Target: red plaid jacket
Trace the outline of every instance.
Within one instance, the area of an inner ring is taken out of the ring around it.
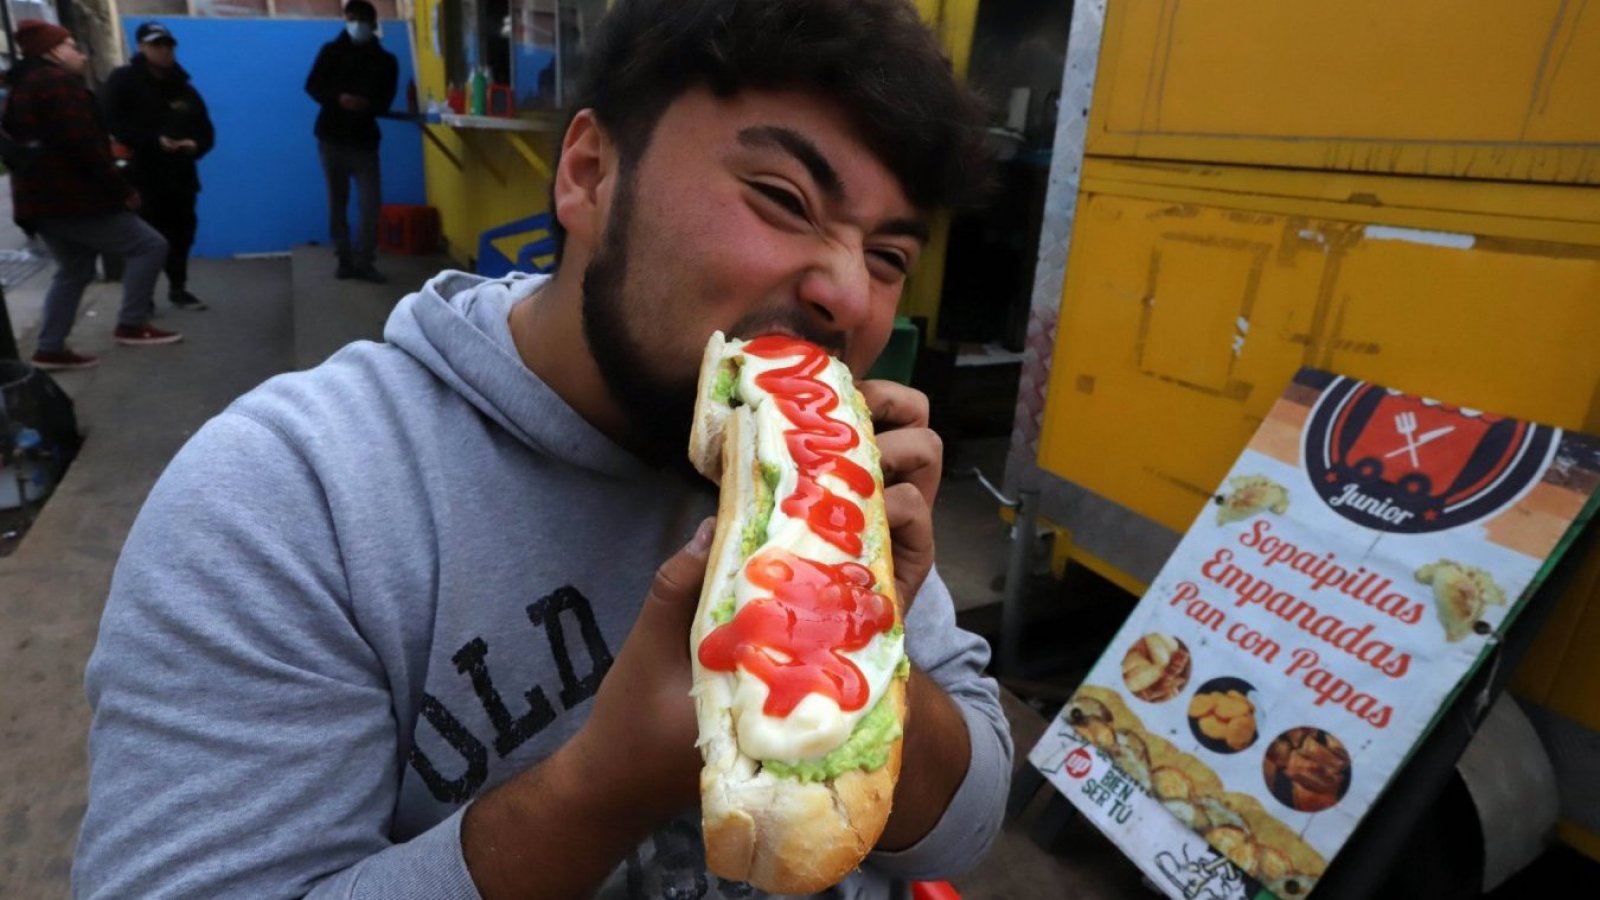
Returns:
[[[79,77],[43,60],[25,60],[10,73],[11,91],[5,114],[5,129],[18,141],[40,141],[42,152],[25,170],[11,174],[15,221],[26,226],[38,219],[114,212],[124,209],[132,190],[116,168],[111,153],[109,136],[100,122],[93,96]]]

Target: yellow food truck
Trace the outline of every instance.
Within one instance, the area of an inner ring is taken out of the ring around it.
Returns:
[[[1568,0],[1349,0],[1340,4],[1304,0],[1079,0],[1074,11],[1006,481],[1028,521],[1054,537],[1054,562],[1086,567],[1136,595],[1142,593],[1298,368],[1309,366],[1464,405],[1594,434],[1600,428],[1600,9]],[[1459,767],[1479,820],[1495,826],[1482,840],[1484,887],[1500,883],[1529,860],[1551,833],[1589,856],[1600,857],[1600,549],[1580,542],[1562,585],[1529,609],[1542,622],[1510,683],[1512,697],[1481,723]]]

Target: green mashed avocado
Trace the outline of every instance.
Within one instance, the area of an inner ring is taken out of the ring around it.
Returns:
[[[872,771],[886,764],[891,746],[902,734],[901,726],[885,696],[858,723],[846,742],[820,759],[802,761],[792,765],[774,761],[763,762],[763,768],[778,776],[795,778],[803,782],[818,782],[835,778],[847,771],[858,769]]]
[[[766,541],[769,523],[773,511],[779,475],[779,467],[764,462],[761,466],[762,478],[755,483],[756,501],[756,513],[747,523],[741,536],[740,553],[742,558],[747,559]]]

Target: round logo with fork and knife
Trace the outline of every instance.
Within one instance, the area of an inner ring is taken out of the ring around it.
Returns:
[[[1544,472],[1559,441],[1561,430],[1416,397],[1357,380],[1334,376],[1315,404],[1304,428],[1303,453],[1306,471],[1320,496],[1331,509],[1355,523],[1388,532],[1415,533],[1441,531],[1491,516],[1521,496]]]

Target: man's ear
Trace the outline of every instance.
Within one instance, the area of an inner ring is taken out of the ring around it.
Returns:
[[[617,157],[614,145],[592,109],[583,109],[576,114],[565,135],[556,172],[553,192],[554,212],[567,234],[567,241],[579,243],[590,248],[595,247],[602,231],[616,181]]]

